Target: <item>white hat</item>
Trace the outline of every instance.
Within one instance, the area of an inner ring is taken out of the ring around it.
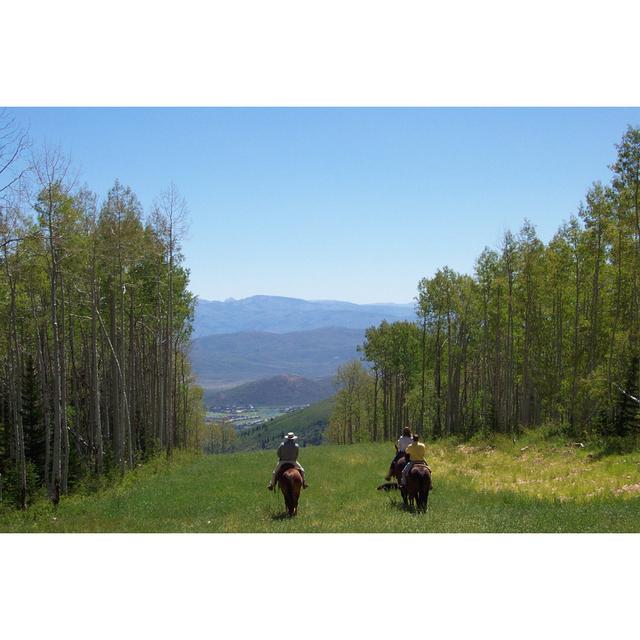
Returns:
[[[286,434],[286,438],[290,440],[294,440],[298,438],[297,437],[293,432],[289,432]]]

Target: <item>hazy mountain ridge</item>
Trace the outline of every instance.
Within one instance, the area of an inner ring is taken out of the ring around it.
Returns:
[[[286,333],[248,332],[205,336],[191,341],[191,362],[199,384],[205,388],[216,389],[242,383],[283,374],[315,379],[333,376],[340,365],[352,359],[361,357],[356,347],[364,340],[364,330],[339,327],[327,327],[311,330]]]
[[[347,302],[326,300],[314,301],[286,297],[258,295],[238,300],[212,301],[198,299],[194,322],[194,338],[217,334],[227,334],[239,332],[254,332],[287,333],[329,327],[339,327],[363,329],[378,324],[383,320],[391,321],[408,319],[413,320],[415,316],[413,304],[378,303],[372,304],[358,304]]]
[[[299,376],[279,375],[273,377],[254,381],[219,391],[209,390],[205,391],[205,403],[209,406],[245,406],[249,404],[256,406],[281,405],[298,406],[306,404],[312,404],[329,397],[335,392],[333,377],[329,377],[318,380],[313,380]]]

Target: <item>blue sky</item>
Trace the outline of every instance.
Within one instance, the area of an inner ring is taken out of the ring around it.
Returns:
[[[525,217],[532,221],[544,241],[575,211],[592,181],[609,179],[615,146],[628,124],[640,125],[640,109],[374,109],[370,108],[298,109],[27,108],[10,110],[28,127],[35,142],[61,143],[86,183],[102,197],[117,177],[136,191],[146,209],[161,190],[173,181],[189,203],[191,231],[183,246],[194,292],[205,299],[239,298],[257,294],[283,295],[313,299],[337,299],[358,302],[410,302],[418,280],[445,265],[470,273],[476,257],[486,245],[497,247],[506,228],[517,231]]]

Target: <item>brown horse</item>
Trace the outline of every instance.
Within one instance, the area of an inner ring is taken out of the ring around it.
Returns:
[[[394,465],[392,474],[396,479],[404,504],[407,507],[416,505],[417,510],[427,510],[428,494],[432,487],[430,470],[425,464],[417,463],[411,469],[408,477],[406,486],[401,486],[402,471],[408,461],[406,457],[402,455]]]
[[[427,465],[423,463],[415,463],[410,470],[407,478],[406,491],[409,506],[414,507],[414,502],[418,511],[426,511],[429,492],[432,488],[431,475],[430,471]]]
[[[300,493],[303,482],[301,474],[293,464],[285,464],[280,469],[278,475],[278,485],[284,497],[285,503],[289,516],[293,516],[297,515],[297,510]]]

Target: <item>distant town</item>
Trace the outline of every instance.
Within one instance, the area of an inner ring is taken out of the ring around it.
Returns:
[[[216,406],[211,406],[207,412],[205,420],[210,423],[218,423],[222,422],[233,425],[238,431],[261,424],[279,416],[288,413],[294,412],[306,408],[309,404],[276,407],[270,406],[255,406],[251,404],[246,405]]]

